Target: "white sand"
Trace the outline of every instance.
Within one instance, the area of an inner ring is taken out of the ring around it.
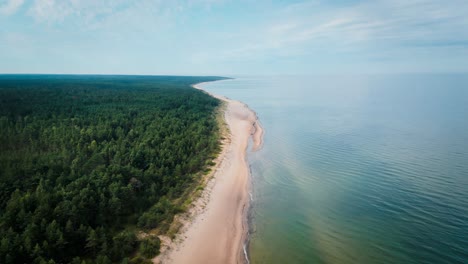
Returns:
[[[163,244],[169,244],[169,249],[162,253],[160,257],[156,258],[155,262],[183,264],[190,263],[196,264],[201,263],[242,263],[246,262],[243,250],[243,246],[247,233],[247,212],[249,204],[249,169],[246,159],[246,154],[249,138],[252,138],[252,150],[257,150],[262,144],[262,137],[263,131],[257,119],[257,115],[243,103],[219,96],[211,95],[226,102],[225,119],[230,131],[230,139],[219,159],[220,163],[214,175],[214,179],[206,191],[209,195],[203,195],[200,202],[206,205],[203,210],[199,210],[190,222],[178,234],[175,242],[163,241]],[[194,88],[201,89],[196,84]]]

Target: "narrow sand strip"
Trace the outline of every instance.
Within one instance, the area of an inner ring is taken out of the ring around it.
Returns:
[[[247,212],[249,204],[249,169],[246,159],[246,153],[250,137],[252,140],[252,151],[257,150],[262,144],[262,129],[258,122],[256,114],[244,104],[224,97],[210,94],[215,97],[226,102],[225,119],[230,131],[230,144],[226,145],[221,163],[215,173],[212,188],[208,188],[209,196],[206,200],[206,206],[177,236],[183,240],[172,244],[170,249],[161,256],[155,260],[155,262],[183,264],[188,263],[204,263],[246,263],[243,246],[246,239],[248,229],[247,222]],[[194,85],[194,88],[201,89],[198,85]]]

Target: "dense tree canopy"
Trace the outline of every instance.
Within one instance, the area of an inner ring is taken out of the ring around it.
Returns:
[[[135,229],[166,228],[174,216],[180,209],[171,202],[191,184],[219,150],[218,126],[214,114],[219,101],[189,86],[194,83],[222,79],[215,77],[125,76],[8,75],[2,75],[0,82],[0,263],[83,263],[106,263],[126,261],[139,248],[142,256],[149,258],[158,253],[159,242],[158,238],[137,239]]]

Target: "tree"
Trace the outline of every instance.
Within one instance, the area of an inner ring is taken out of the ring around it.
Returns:
[[[88,235],[86,239],[86,247],[93,255],[97,252],[98,246],[98,240],[99,240],[95,230],[91,229],[89,229]]]
[[[143,256],[150,259],[159,254],[160,246],[160,242],[159,238],[155,236],[151,236],[144,239],[140,242],[140,251]]]
[[[213,114],[219,101],[189,86],[193,83],[219,79],[215,77],[136,77],[83,76],[77,77],[54,76],[0,76],[0,263],[94,262],[100,256],[108,256],[114,263],[131,254],[138,248],[135,242],[123,252],[117,247],[131,237],[137,224],[145,228],[160,227],[161,232],[166,230],[178,209],[173,203],[186,188],[197,183],[197,175],[217,151],[218,128]],[[106,262],[105,257],[100,257],[100,261]]]

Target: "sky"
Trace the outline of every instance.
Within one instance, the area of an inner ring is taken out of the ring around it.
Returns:
[[[40,73],[178,75],[236,75],[370,73],[431,73],[468,72],[468,0],[337,0],[333,1],[197,0],[0,0],[0,73]]]

